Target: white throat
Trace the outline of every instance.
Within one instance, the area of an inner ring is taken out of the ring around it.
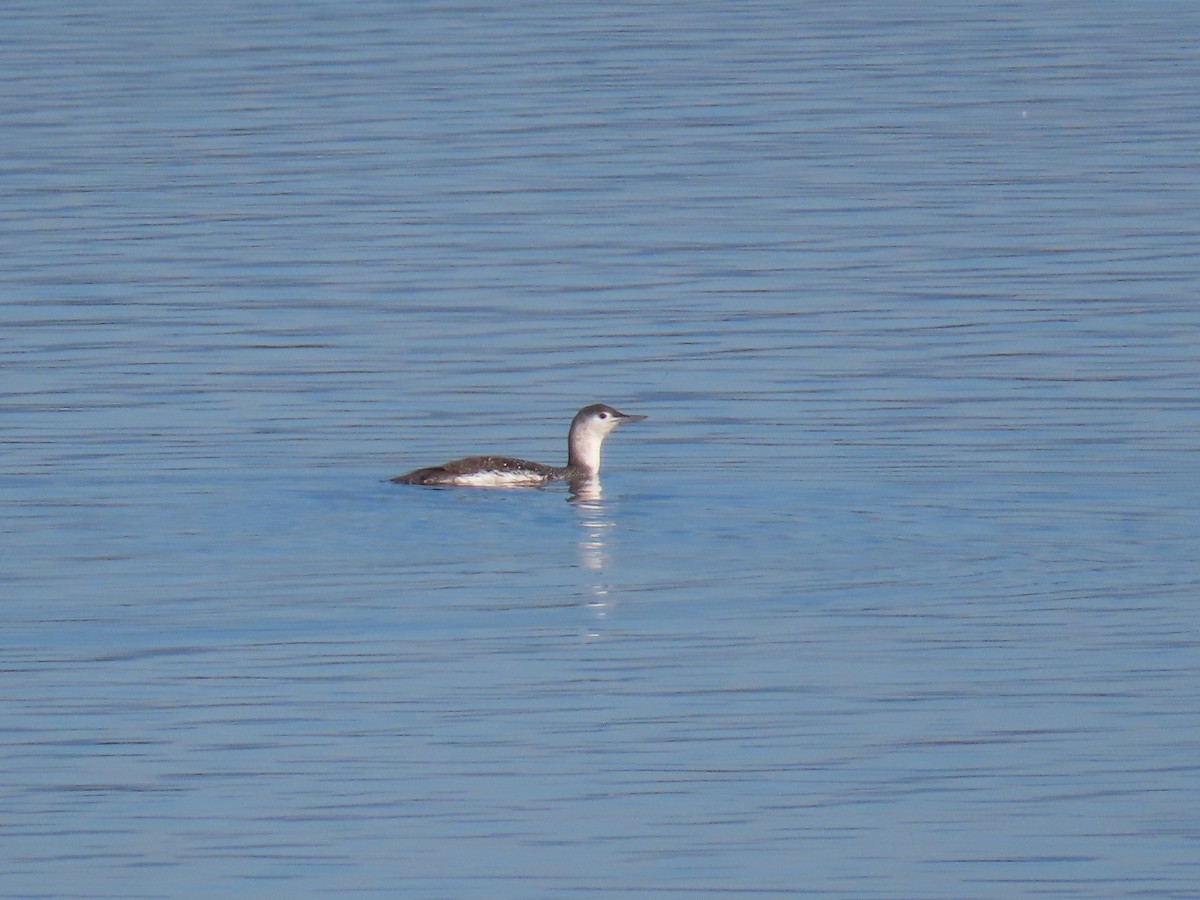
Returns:
[[[573,425],[569,435],[568,467],[590,478],[594,478],[599,475],[601,463],[601,451],[604,440],[618,424],[618,420],[614,419],[601,420],[597,418],[591,418]]]

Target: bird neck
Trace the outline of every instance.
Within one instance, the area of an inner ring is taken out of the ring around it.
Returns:
[[[593,478],[599,475],[601,460],[601,449],[604,438],[585,429],[572,429],[569,435],[568,444],[568,468],[581,475]]]

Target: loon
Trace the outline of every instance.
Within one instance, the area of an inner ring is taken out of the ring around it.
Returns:
[[[610,406],[597,403],[585,407],[577,413],[571,423],[568,436],[568,458],[566,466],[560,467],[502,456],[476,456],[454,460],[439,466],[418,469],[391,479],[392,483],[486,487],[511,486],[536,486],[555,481],[565,481],[575,484],[595,482],[599,476],[602,444],[609,433],[622,423],[643,420],[647,416],[624,414]]]

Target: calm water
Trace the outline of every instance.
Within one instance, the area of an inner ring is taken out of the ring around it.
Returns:
[[[1200,13],[1194,3],[559,3],[50,3],[17,0],[0,7],[0,592],[0,895],[6,897],[431,896],[1195,897],[1200,879],[1200,317]],[[565,491],[437,491],[384,484],[389,475],[470,452],[499,451],[558,463],[570,415],[592,400],[651,416],[609,440],[602,499],[571,504]]]

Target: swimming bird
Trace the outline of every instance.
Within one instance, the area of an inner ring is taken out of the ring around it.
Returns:
[[[418,469],[391,479],[394,483],[426,485],[447,485],[485,487],[506,486],[535,486],[555,481],[566,481],[575,485],[597,481],[600,470],[602,445],[606,437],[620,424],[642,420],[647,416],[625,414],[608,405],[596,403],[585,407],[576,414],[571,423],[568,436],[568,457],[566,466],[558,467],[504,456],[476,456],[453,460],[442,465]]]

